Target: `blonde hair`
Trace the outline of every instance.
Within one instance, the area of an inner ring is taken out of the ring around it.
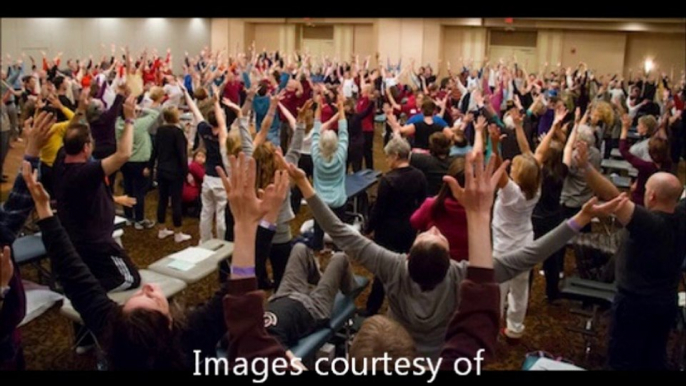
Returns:
[[[529,154],[524,155],[518,155],[514,158],[512,167],[517,169],[517,175],[513,178],[524,194],[527,200],[533,199],[539,191],[541,183],[541,173],[540,166],[535,158]]]
[[[594,112],[597,112],[600,121],[602,121],[605,125],[605,127],[609,127],[613,125],[614,121],[614,111],[611,105],[607,102],[603,101],[600,101],[595,104],[594,108]]]
[[[265,189],[273,180],[274,174],[278,168],[275,156],[275,147],[271,142],[267,141],[259,145],[254,149],[253,156],[256,162],[256,189]]]
[[[356,363],[368,362],[373,358],[378,358],[383,357],[385,353],[390,357],[392,362],[394,362],[401,358],[414,359],[416,352],[415,342],[405,328],[397,322],[392,320],[385,316],[379,315],[375,315],[365,320],[355,337],[350,348],[350,360]]]
[[[150,99],[154,101],[154,102],[158,102],[162,100],[163,97],[164,99],[165,94],[164,89],[158,86],[155,86],[150,89],[149,94]]]
[[[239,135],[230,132],[228,136],[227,137],[225,145],[226,147],[227,152],[227,156],[232,156],[230,155],[238,156],[241,150],[240,140]]]
[[[319,148],[322,156],[328,163],[332,158],[338,147],[338,138],[335,132],[331,130],[325,130],[321,135],[319,143]]]

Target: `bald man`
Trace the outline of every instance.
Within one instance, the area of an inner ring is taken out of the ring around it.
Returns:
[[[686,256],[686,200],[680,199],[684,187],[673,174],[661,172],[652,175],[645,184],[644,208],[628,200],[619,206],[615,214],[618,220],[625,227],[620,247],[615,257],[616,279],[618,291],[613,301],[608,352],[609,367],[618,370],[650,370],[667,369],[666,349],[669,333],[676,317],[678,286],[682,265]],[[620,194],[616,187],[591,166],[586,166],[586,178],[590,186],[599,197],[608,201]]]

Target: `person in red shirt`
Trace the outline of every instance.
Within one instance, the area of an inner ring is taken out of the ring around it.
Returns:
[[[324,91],[324,97],[322,100],[321,118],[321,122],[327,122],[338,112],[335,105],[338,97],[337,89],[333,88],[329,88],[323,87]],[[334,121],[329,128],[330,129],[338,133],[338,123]]]
[[[286,84],[285,90],[281,104],[286,109],[294,116],[297,116],[297,109],[303,105],[306,99],[303,99],[306,94],[302,83],[294,79],[289,79]],[[286,152],[289,147],[291,136],[291,129],[287,118],[281,110],[279,112],[281,124],[280,133],[280,139],[282,151]]]
[[[240,93],[243,88],[243,83],[236,78],[235,74],[231,71],[226,72],[226,81],[223,92],[223,98],[228,98],[232,102],[236,104],[240,105]],[[226,114],[226,126],[230,128],[236,118],[235,112],[231,109],[225,107],[224,109]]]
[[[192,162],[189,165],[187,178],[184,182],[182,194],[182,204],[184,213],[189,213],[189,209],[193,209],[190,215],[194,217],[199,217],[201,205],[200,195],[202,184],[204,179],[205,171],[204,167],[206,159],[206,154],[202,149],[195,152]]]
[[[413,228],[420,232],[424,232],[434,226],[448,239],[451,259],[456,261],[469,260],[468,237],[467,221],[465,209],[451,194],[449,185],[444,182],[437,196],[427,198],[411,217],[410,222]],[[462,157],[454,160],[447,173],[462,184],[464,180],[464,169],[465,159]]]
[[[365,84],[363,77],[360,77],[361,85],[361,96],[356,105],[356,113],[367,113],[361,119],[364,142],[363,148],[364,156],[365,168],[370,169],[374,169],[373,156],[374,124],[374,109],[369,106],[374,103],[370,98],[370,95],[373,91],[373,86],[369,84]]]

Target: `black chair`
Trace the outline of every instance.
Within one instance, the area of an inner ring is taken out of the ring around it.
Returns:
[[[601,313],[609,310],[616,292],[616,287],[611,268],[613,262],[612,258],[619,246],[619,236],[617,232],[613,233],[598,233],[580,234],[571,243],[575,256],[576,264],[579,275],[563,279],[560,294],[564,298],[581,302],[581,309],[571,309],[572,313],[586,317],[582,327],[568,325],[567,330],[582,334],[584,338],[584,348],[585,360],[588,361],[589,356],[596,342],[598,333],[597,328]]]

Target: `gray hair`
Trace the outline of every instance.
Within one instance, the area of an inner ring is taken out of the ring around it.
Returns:
[[[389,141],[384,148],[384,153],[387,155],[396,155],[399,159],[404,160],[409,159],[409,155],[411,151],[411,148],[407,140],[399,136],[394,135]]]
[[[593,129],[587,125],[580,125],[577,130],[578,132],[577,137],[578,135],[578,140],[580,140],[585,142],[590,146],[595,146],[596,142],[595,134]]]
[[[321,154],[325,161],[329,162],[338,148],[338,137],[333,130],[325,130],[321,135],[319,146]]]

